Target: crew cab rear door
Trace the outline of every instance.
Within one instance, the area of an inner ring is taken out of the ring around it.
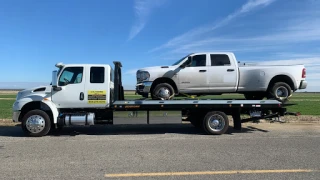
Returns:
[[[208,83],[210,92],[235,92],[237,88],[238,76],[238,69],[236,64],[235,63],[235,59],[226,54],[210,54],[210,65],[208,68]]]

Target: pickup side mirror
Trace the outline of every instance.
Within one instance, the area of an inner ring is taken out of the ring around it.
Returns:
[[[53,90],[58,91],[59,91],[63,88],[57,86],[57,75],[58,75],[56,70],[52,72],[52,84]]]

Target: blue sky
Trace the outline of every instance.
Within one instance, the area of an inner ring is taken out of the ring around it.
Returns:
[[[0,88],[24,88],[40,84],[51,83],[51,71],[55,69],[54,64],[58,62],[69,63],[105,63],[110,64],[115,60],[122,61],[124,74],[123,78],[125,89],[133,89],[135,84],[135,73],[138,68],[149,66],[164,65],[169,65],[188,53],[200,51],[233,51],[240,62],[268,62],[274,64],[305,64],[307,68],[308,91],[320,91],[320,0],[314,0],[173,0],[65,0],[0,0],[0,53],[1,65]]]

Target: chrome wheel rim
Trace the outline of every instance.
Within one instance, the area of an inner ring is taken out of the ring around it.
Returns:
[[[38,133],[42,131],[45,127],[45,121],[43,117],[39,115],[33,115],[29,117],[26,122],[26,128],[32,133]]]
[[[212,115],[209,119],[208,124],[209,128],[213,131],[221,131],[225,126],[225,120],[221,115],[215,114],[216,115]]]
[[[157,97],[161,98],[162,99],[169,99],[171,95],[170,90],[169,89],[165,87],[161,87],[158,91],[157,93]]]
[[[276,89],[276,94],[278,98],[287,98],[289,94],[288,89],[283,86],[281,86]]]

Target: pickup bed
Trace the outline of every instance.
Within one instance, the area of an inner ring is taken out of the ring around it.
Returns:
[[[225,93],[239,93],[244,94],[245,98],[249,100],[260,100],[264,98],[275,99],[284,102],[298,89],[304,89],[307,87],[306,74],[306,68],[302,65],[248,65],[238,63],[234,54],[229,52],[206,52],[204,53],[196,53],[190,54],[182,58],[171,66],[159,66],[142,68],[137,71],[136,76],[137,80],[136,89],[136,93],[148,98],[150,92],[152,99],[157,99],[168,100],[176,96],[183,94],[194,95],[219,95]]]

